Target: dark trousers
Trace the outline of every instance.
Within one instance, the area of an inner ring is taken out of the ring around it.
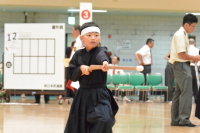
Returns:
[[[173,88],[174,80],[173,65],[170,63],[168,61],[165,69],[165,86],[168,86],[168,101],[172,101],[174,90],[175,92],[175,90],[174,86]],[[165,99],[166,101],[166,98]]]
[[[196,104],[195,117],[198,117],[196,118],[200,119],[200,92],[199,90],[198,92],[198,96],[197,97]],[[200,86],[199,89],[200,90]]]
[[[198,87],[196,75],[195,66],[189,66],[191,67],[192,81],[192,85],[193,95],[195,99],[195,103],[196,102],[198,91]]]
[[[140,73],[143,73],[145,80],[144,85],[145,85],[149,84],[147,82],[147,76],[146,75],[150,73],[151,73],[151,65],[144,65],[143,68],[144,66],[144,70]],[[141,91],[139,95],[139,100],[143,100],[144,101],[148,100],[147,97],[147,92],[145,92]]]
[[[37,103],[40,103],[40,96],[42,95],[38,94],[35,94],[35,99]],[[44,99],[46,103],[47,102],[49,101],[49,95],[44,95]]]

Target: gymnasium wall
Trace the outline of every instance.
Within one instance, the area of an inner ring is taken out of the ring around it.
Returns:
[[[152,72],[161,72],[163,75],[166,64],[166,60],[164,60],[164,56],[166,55],[169,50],[172,37],[174,32],[179,29],[182,23],[182,17],[153,16],[128,16],[98,14],[94,14],[93,19],[97,23],[98,23],[101,29],[102,36],[101,40],[102,46],[107,46],[110,52],[111,51],[114,53],[123,55],[123,58],[127,57],[133,58],[134,53],[145,44],[147,38],[153,38],[155,41],[155,45],[152,50],[153,56],[153,61]],[[2,55],[4,48],[4,23],[24,23],[24,13],[2,12],[0,14],[0,55]],[[66,14],[58,14],[36,13],[28,13],[28,23],[57,23],[61,22],[67,23],[67,19],[68,15]],[[116,45],[118,40],[131,40],[131,48],[127,50],[116,51]],[[191,34],[196,36],[197,42],[197,46],[200,47],[200,25],[197,25],[195,32]],[[66,24],[66,32],[71,33],[72,26]],[[121,60],[121,64],[125,65],[128,63],[130,66],[130,62],[122,61]],[[112,38],[107,38],[108,34],[112,34]],[[133,59],[132,64],[137,65]],[[0,56],[0,62],[3,60]],[[77,24],[79,21],[77,18]],[[78,15],[75,16],[78,18]]]

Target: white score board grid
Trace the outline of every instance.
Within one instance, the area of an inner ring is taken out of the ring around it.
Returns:
[[[55,45],[56,43],[54,38],[19,38],[20,47],[21,47],[13,56],[13,74],[55,74]]]

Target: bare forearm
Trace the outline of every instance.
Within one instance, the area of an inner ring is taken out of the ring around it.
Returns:
[[[171,58],[165,57],[164,58],[164,59],[169,60]]]
[[[136,58],[138,62],[138,64],[144,64],[142,59],[142,55],[138,53],[136,53]]]
[[[178,57],[185,60],[192,60],[196,61],[195,56],[193,56],[189,55],[184,52],[180,52],[182,53],[178,53]]]

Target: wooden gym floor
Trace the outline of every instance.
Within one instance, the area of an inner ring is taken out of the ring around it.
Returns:
[[[63,133],[68,116],[71,105],[67,104],[67,102],[64,102],[63,105],[58,105],[58,100],[54,99],[55,100],[50,100],[50,104],[44,104],[43,97],[41,100],[41,104],[37,105],[4,105],[0,104],[0,133]],[[197,124],[197,127],[170,127],[170,113],[171,105],[168,103],[130,103],[118,102],[120,109],[116,117],[117,121],[113,128],[113,133],[200,133],[200,120],[194,117],[195,104],[192,109],[191,118],[192,123]],[[11,103],[15,102],[16,103],[32,103],[35,101],[32,99],[12,99]]]

